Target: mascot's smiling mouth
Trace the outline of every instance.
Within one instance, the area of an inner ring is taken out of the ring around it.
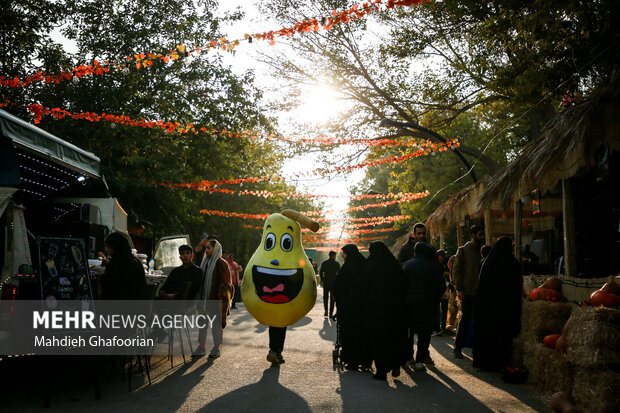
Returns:
[[[258,266],[254,265],[252,268],[252,274],[257,296],[264,302],[277,304],[289,302],[297,296],[303,284],[304,278],[303,269],[277,269]]]

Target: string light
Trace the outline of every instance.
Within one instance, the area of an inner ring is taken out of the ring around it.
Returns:
[[[45,162],[21,152],[17,152],[19,156],[20,156],[43,165],[47,167],[48,168],[61,172],[73,178],[78,174],[71,172],[70,172],[64,169],[59,168],[55,166]]]
[[[26,166],[22,164],[19,165],[20,168],[39,175],[44,176],[49,179],[51,179],[57,181],[62,184],[64,185],[58,189],[63,189],[68,186],[69,186],[69,183],[58,178],[54,176],[46,174],[42,172]]]

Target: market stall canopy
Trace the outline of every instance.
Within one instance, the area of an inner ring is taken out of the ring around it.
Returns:
[[[100,169],[100,159],[93,154],[84,150],[14,116],[4,110],[0,110],[0,130],[4,136],[10,139],[15,147],[49,160],[81,174],[95,178],[100,178],[101,174]]]
[[[610,84],[596,91],[591,98],[566,110],[553,118],[543,136],[527,144],[515,159],[499,171],[489,180],[486,190],[481,196],[477,207],[481,209],[498,203],[505,207],[510,207],[514,201],[536,190],[543,194],[556,186],[560,180],[575,176],[581,170],[595,167],[599,158],[613,151],[620,150],[620,80],[620,74],[616,74]]]
[[[437,233],[445,231],[451,226],[462,221],[464,216],[474,214],[479,211],[477,204],[481,194],[485,191],[486,185],[490,176],[485,176],[477,182],[465,188],[448,198],[444,203],[440,205],[434,213],[430,215],[425,224],[432,233]]]

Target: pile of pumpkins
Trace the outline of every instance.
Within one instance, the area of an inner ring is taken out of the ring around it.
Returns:
[[[562,302],[566,300],[562,295],[560,291],[561,287],[561,281],[557,276],[553,276],[548,278],[542,285],[537,288],[531,290],[529,294],[529,300],[532,301],[542,300],[554,302]]]
[[[616,307],[620,306],[620,285],[617,283],[612,281],[605,284],[598,290],[592,293],[590,297],[589,304],[595,306]],[[569,318],[565,324],[561,335],[557,334],[548,335],[544,337],[543,342],[544,346],[561,352],[566,353],[568,349],[567,337],[572,318]]]

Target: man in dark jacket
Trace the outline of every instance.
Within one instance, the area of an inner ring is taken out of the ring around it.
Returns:
[[[410,332],[418,334],[417,351],[415,357],[414,371],[424,371],[425,367],[423,363],[429,354],[429,348],[432,332],[435,325],[437,306],[446,288],[445,283],[441,269],[436,259],[436,253],[433,247],[424,242],[418,242],[415,247],[415,257],[408,261],[403,268],[407,282],[407,304],[410,328]]]
[[[321,282],[323,287],[324,317],[328,317],[328,300],[329,302],[329,317],[333,319],[334,304],[333,289],[335,280],[339,270],[340,270],[340,265],[335,259],[337,255],[335,251],[330,251],[328,260],[324,261],[321,265],[319,273]]]
[[[415,256],[405,264],[404,272],[407,283],[407,306],[409,318],[409,326],[411,334],[417,333],[418,337],[418,347],[416,352],[414,370],[422,371],[426,370],[423,363],[429,354],[428,347],[431,342],[431,334],[435,325],[437,305],[447,287],[437,261],[435,249],[425,242],[418,242],[415,247]]]
[[[416,243],[421,242],[426,242],[426,226],[422,223],[416,223],[413,228],[412,236],[408,240],[401,248],[398,253],[397,260],[403,268],[406,262],[414,257],[414,250]]]
[[[186,299],[195,299],[202,285],[202,272],[199,267],[192,263],[194,256],[192,247],[188,245],[181,245],[178,249],[179,255],[182,265],[173,269],[169,276],[166,279],[159,292],[160,299],[176,299],[178,291],[185,282],[191,282],[191,286]]]

